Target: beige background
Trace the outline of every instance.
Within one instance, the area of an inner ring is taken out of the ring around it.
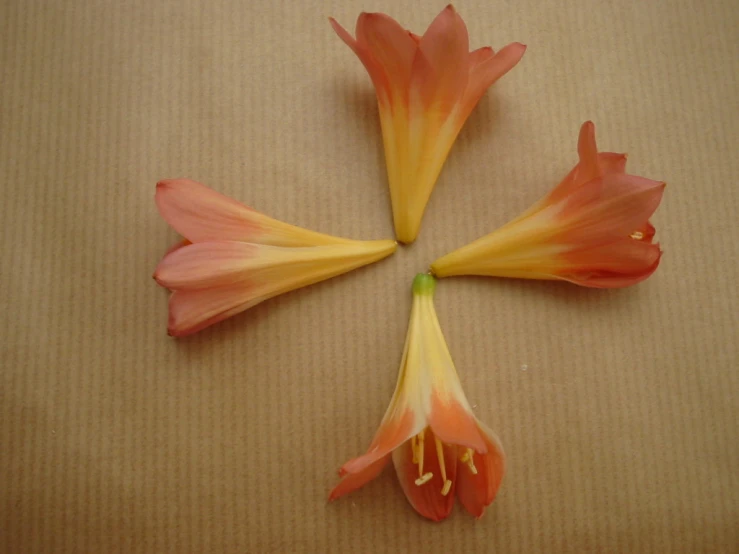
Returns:
[[[739,537],[738,253],[739,11],[735,1],[460,1],[456,6],[469,25],[472,47],[520,41],[530,45],[524,60],[484,97],[460,136],[436,187],[418,242],[372,267],[278,298],[184,341],[165,335],[167,294],[151,280],[152,269],[176,236],[159,217],[152,200],[157,179],[182,176],[200,180],[279,219],[329,233],[368,240],[393,236],[378,120],[369,77],[326,22],[330,14],[351,29],[360,10],[385,11],[420,33],[444,4],[401,2],[98,1],[4,0],[0,5],[0,184],[2,188],[0,296],[0,550],[4,553],[395,552],[738,552]],[[557,183],[575,162],[578,127],[593,118],[602,149],[629,152],[629,171],[670,183],[654,221],[666,254],[658,273],[638,287],[617,291],[586,290],[563,284],[460,278],[441,282],[436,296],[439,316],[468,395],[480,418],[499,432],[509,456],[509,470],[498,499],[479,523],[457,509],[443,525],[429,524],[411,511],[390,469],[361,491],[330,505],[325,500],[341,463],[365,450],[391,397],[408,316],[410,279],[433,259],[505,223]]]

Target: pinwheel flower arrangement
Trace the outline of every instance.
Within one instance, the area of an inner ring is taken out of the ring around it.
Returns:
[[[429,274],[420,274],[413,280],[411,313],[394,395],[367,452],[346,462],[339,471],[340,480],[328,497],[335,500],[372,481],[392,461],[401,487],[412,507],[421,515],[437,522],[449,516],[457,498],[466,511],[478,519],[495,498],[505,474],[506,460],[500,440],[471,410],[443,335],[433,302],[437,277],[472,275],[564,281],[592,288],[621,288],[639,283],[654,273],[663,255],[650,219],[662,200],[665,183],[626,173],[626,155],[597,150],[593,122],[583,123],[577,146],[579,162],[558,185],[522,214],[493,232],[432,262]],[[200,183],[184,178],[159,181],[154,199],[162,218],[184,238],[167,252],[154,271],[155,282],[170,290],[168,332],[175,337],[190,335],[274,297],[382,260],[397,250],[396,240],[353,240],[315,232],[273,219]],[[395,231],[398,242],[411,243],[417,238],[426,204],[457,135],[486,90],[520,61],[527,47],[519,43],[508,44],[497,53],[487,46],[470,52],[466,25],[452,6],[445,7],[422,36],[409,32],[384,13],[361,13],[353,37],[332,18],[331,26],[362,62],[372,81],[377,97]]]

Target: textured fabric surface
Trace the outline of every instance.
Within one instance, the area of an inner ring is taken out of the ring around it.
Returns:
[[[351,30],[360,10],[384,11],[419,33],[444,6],[411,1],[327,2],[192,0],[146,2],[5,0],[0,5],[0,307],[0,553],[327,552],[455,552],[737,552],[739,511],[738,245],[739,11],[734,0],[645,2],[468,0],[455,5],[468,24],[472,47],[522,41],[530,46],[522,62],[486,94],[461,133],[436,186],[417,242],[376,265],[279,297],[183,341],[166,336],[167,294],[150,279],[157,261],[177,238],[155,211],[154,182],[175,176],[197,179],[283,221],[338,235],[363,239],[390,238],[393,232],[378,117],[371,83],[359,61],[333,33],[326,18],[331,15]],[[601,149],[629,153],[629,172],[669,182],[663,203],[654,219],[665,255],[656,275],[634,288],[614,291],[586,290],[568,284],[470,278],[443,279],[437,288],[437,310],[461,379],[478,416],[500,434],[510,464],[498,498],[480,522],[458,509],[443,524],[428,523],[411,510],[391,469],[363,489],[330,505],[325,500],[342,462],[365,451],[390,399],[408,319],[411,278],[436,258],[508,221],[553,187],[575,163],[577,132],[586,119],[594,120]]]

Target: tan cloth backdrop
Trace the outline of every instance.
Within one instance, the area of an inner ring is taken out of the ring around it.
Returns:
[[[329,28],[329,14],[351,29],[360,10],[385,11],[420,33],[444,5],[426,2],[155,1],[151,2],[4,0],[0,5],[0,220],[2,227],[0,276],[0,551],[5,553],[406,552],[737,552],[739,541],[739,421],[737,247],[739,12],[735,1],[459,1],[474,47],[520,41],[530,46],[522,62],[487,93],[462,132],[437,184],[417,243],[378,264],[271,301],[184,341],[166,336],[167,294],[151,280],[152,269],[176,236],[158,215],[153,202],[154,182],[163,177],[198,179],[279,219],[328,233],[366,239],[393,237],[379,124],[370,81],[357,59]],[[497,501],[477,523],[459,508],[441,525],[429,524],[410,509],[391,470],[357,493],[329,505],[325,500],[341,463],[366,449],[391,396],[408,318],[411,278],[432,260],[508,221],[553,186],[575,164],[577,129],[586,118],[594,120],[602,149],[629,152],[629,171],[670,183],[654,222],[666,253],[657,274],[641,285],[620,291],[585,290],[565,284],[460,278],[440,281],[435,304],[465,389],[479,417],[500,433],[510,466]]]

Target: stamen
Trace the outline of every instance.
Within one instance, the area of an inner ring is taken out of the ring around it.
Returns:
[[[478,471],[474,463],[474,450],[468,447],[464,454],[461,456],[460,461],[466,464],[470,470],[473,475],[477,475]]]
[[[443,486],[441,492],[443,496],[447,495],[450,489],[452,484],[451,480],[447,480],[444,457],[443,446],[442,442],[437,438],[435,438],[435,441],[437,456],[439,463],[441,475],[443,482]]]
[[[446,496],[449,492],[451,488],[452,484],[452,480],[446,480],[444,484],[441,491],[442,496]]]
[[[447,481],[446,480],[445,462],[443,452],[443,446],[441,442],[438,438],[435,438],[436,449],[437,455],[439,462],[441,474],[443,481]]]
[[[636,231],[630,235],[630,237],[636,240],[640,240],[644,238],[644,234],[640,231]]]
[[[421,486],[426,483],[433,478],[433,473],[429,472],[416,479],[414,483],[418,486]]]
[[[413,464],[418,464],[417,443],[416,437],[415,435],[411,438],[412,458],[413,456],[412,461]]]
[[[422,430],[418,435],[418,462],[419,480],[425,477],[423,472],[424,458],[424,438],[425,430]]]

